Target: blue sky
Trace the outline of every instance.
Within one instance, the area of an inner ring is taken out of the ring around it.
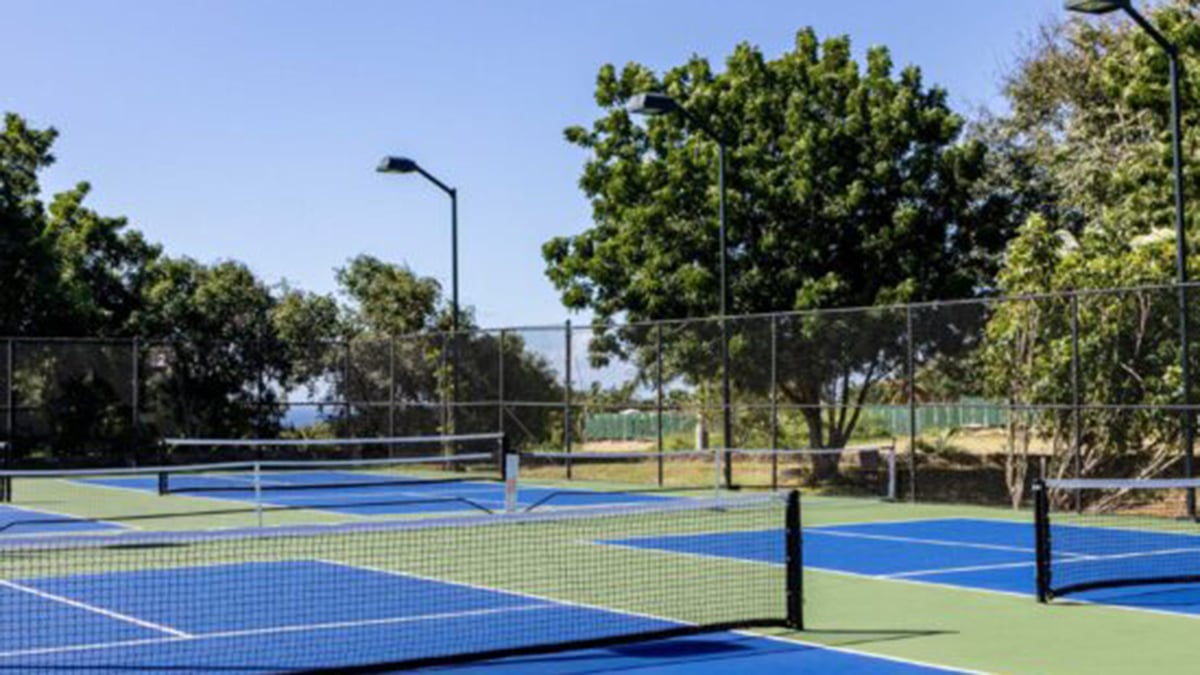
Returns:
[[[551,236],[582,231],[589,222],[589,208],[576,183],[586,155],[561,139],[564,127],[594,120],[593,83],[601,64],[637,61],[662,71],[698,53],[720,63],[736,43],[747,40],[771,55],[787,50],[798,28],[811,24],[821,36],[849,33],[859,54],[874,43],[890,46],[897,64],[918,64],[929,82],[946,87],[959,111],[1001,106],[999,83],[1039,24],[1060,15],[1061,0],[444,0],[171,0],[2,0],[0,58],[7,66],[0,90],[0,107],[61,131],[57,165],[44,176],[49,193],[86,179],[95,187],[91,204],[105,214],[123,215],[172,254],[244,261],[265,278],[323,292],[334,290],[333,269],[361,251],[406,264],[449,285],[449,204],[444,195],[415,177],[379,176],[372,169],[382,154],[408,154],[460,191],[461,293],[485,326],[559,322],[567,316],[545,276],[539,246]]]

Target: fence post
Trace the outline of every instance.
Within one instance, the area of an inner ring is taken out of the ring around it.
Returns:
[[[140,342],[138,337],[133,337],[131,344],[132,359],[131,364],[131,419],[134,448],[133,449],[135,464],[141,449],[142,437],[140,423]]]
[[[1073,434],[1072,440],[1073,468],[1074,478],[1082,478],[1082,458],[1081,454],[1082,424],[1079,347],[1079,316],[1078,293],[1071,293],[1071,367]],[[1081,491],[1076,490],[1074,495],[1076,511],[1082,511]]]
[[[777,374],[777,323],[779,318],[775,315],[771,315],[770,320],[770,415],[770,450],[779,450],[778,407]],[[771,452],[771,489],[774,491],[778,489],[778,456],[777,452]]]
[[[351,438],[355,437],[354,430],[354,424],[352,412],[352,406],[351,365],[352,351],[351,341],[347,338],[344,347],[342,370],[344,409],[345,419],[345,432],[347,437]],[[356,445],[355,452],[355,457],[361,456],[361,447]]]
[[[5,468],[12,468],[15,451],[14,447],[16,434],[15,423],[15,384],[14,380],[15,348],[15,340],[9,339],[6,343],[6,349],[5,360],[6,364],[5,401],[5,425],[6,431],[5,438],[7,445],[5,451],[4,462]]]
[[[389,349],[389,390],[388,401],[389,405],[388,414],[388,433],[390,437],[396,438],[396,393],[397,389],[395,353],[396,339],[394,335],[389,335],[388,339]]]
[[[657,483],[660,488],[664,485],[664,412],[663,408],[664,402],[664,377],[662,342],[662,324],[658,322],[655,326],[655,357],[656,369],[655,373],[656,385],[656,410],[657,460]]]
[[[917,496],[917,447],[916,443],[917,435],[916,423],[915,364],[915,346],[912,308],[911,304],[906,306],[907,378],[907,394],[909,413],[909,469],[910,475],[909,500],[915,503]]]
[[[571,320],[567,319],[564,326],[565,338],[565,372],[564,407],[563,423],[564,427],[563,435],[565,452],[569,455],[572,451],[571,409],[572,399],[572,347]],[[568,480],[572,479],[572,464],[568,456],[566,463],[566,476]]]
[[[506,422],[505,405],[505,367],[504,350],[507,334],[507,330],[501,329],[499,332],[499,341],[497,349],[498,357],[497,370],[498,406],[498,430],[502,435],[505,431]]]

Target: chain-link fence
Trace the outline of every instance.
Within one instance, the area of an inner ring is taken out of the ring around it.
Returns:
[[[723,332],[720,319],[523,327],[295,344],[265,340],[229,344],[203,339],[164,342],[140,339],[0,338],[0,440],[10,441],[5,464],[22,467],[139,464],[156,461],[157,438],[379,437],[503,431],[519,449],[577,452],[674,452],[707,448],[776,449],[839,448],[861,443],[894,442],[901,453],[900,493],[907,498],[1021,505],[1036,476],[1164,477],[1184,475],[1191,383],[1182,381],[1178,286],[1155,286],[993,299],[729,317]],[[838,453],[826,453],[805,479],[835,485],[844,468]],[[732,395],[726,408],[722,390],[721,334],[728,333]],[[1200,292],[1189,286],[1189,325],[1196,325]],[[732,438],[722,437],[728,414]]]

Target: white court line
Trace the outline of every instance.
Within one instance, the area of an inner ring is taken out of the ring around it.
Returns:
[[[932,576],[962,572],[989,571],[1007,569],[1033,567],[1037,564],[1034,560],[1025,562],[1003,563],[996,564],[941,568],[875,575],[875,578],[884,579],[900,579],[924,576]]]
[[[465,582],[445,579],[369,566],[317,558],[314,561],[342,568],[364,571],[395,577],[408,578],[483,591],[498,594],[536,600],[561,606],[573,607],[652,620],[680,626],[695,625],[695,624],[642,613],[577,602],[567,601],[531,593],[501,589]]]
[[[1200,548],[1183,548],[1131,553],[1107,555],[1096,555],[1070,554],[1076,556],[1070,559],[1053,561],[1052,566],[1146,558],[1183,553],[1200,553]],[[882,575],[878,578],[892,579],[921,576],[929,576],[959,572],[984,571],[1023,567],[1032,567],[1036,565],[1036,560],[1027,562],[969,566],[964,567],[932,569]]]
[[[917,666],[965,675],[991,675],[986,671],[972,670],[938,664],[912,659],[881,654],[838,646],[825,645],[820,643],[783,636],[752,633],[744,631],[732,631],[738,634],[761,639],[789,644],[796,644],[821,650],[834,652],[891,662]],[[817,628],[814,632],[821,632]],[[887,633],[885,629],[880,633]]]
[[[8,580],[0,579],[0,586],[5,587],[51,601],[127,623],[150,629],[180,638],[192,637],[189,633],[173,628],[93,605],[24,585]]]
[[[809,528],[805,533],[841,537],[935,546],[1011,552],[1033,554],[1036,550],[1032,548],[966,542],[908,537],[854,532],[849,532],[824,529]]]
[[[120,530],[134,530],[141,529],[136,526],[128,525],[114,521],[99,519],[90,519],[83,516],[48,509],[17,506],[11,503],[0,504],[0,511],[7,509],[16,510],[34,514],[57,516],[83,524],[90,523],[97,523],[107,525]],[[20,535],[25,536],[53,535],[62,534],[61,532],[35,532]],[[91,532],[113,534],[108,530],[94,530]],[[7,536],[7,530],[0,530],[0,537]],[[21,521],[14,521],[16,525],[20,525]]]
[[[553,608],[552,604],[530,604],[519,606],[385,618],[247,629],[199,634],[181,634],[173,637],[130,640],[67,646],[34,648],[0,652],[0,658],[9,658],[19,656],[40,655],[109,649],[123,647],[161,644],[229,638],[272,635],[298,632],[332,630],[336,629],[442,620]]]

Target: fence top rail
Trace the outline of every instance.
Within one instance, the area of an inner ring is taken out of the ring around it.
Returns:
[[[347,346],[363,342],[426,339],[436,338],[450,339],[457,335],[465,336],[489,334],[498,336],[502,334],[563,331],[600,331],[702,323],[718,323],[723,320],[736,321],[874,312],[896,312],[957,306],[978,305],[988,306],[1007,303],[1057,299],[1069,300],[1073,298],[1200,289],[1200,281],[1190,281],[1183,284],[1152,284],[1124,287],[1077,289],[1060,291],[1001,296],[986,296],[882,305],[872,305],[754,313],[734,315],[658,319],[618,322],[597,322],[573,325],[568,322],[552,324],[476,328],[455,333],[451,331],[431,331],[386,335],[366,335],[337,339],[316,341],[312,344],[327,344],[333,346]],[[142,336],[121,336],[105,337],[83,336],[75,337],[53,336],[0,336],[0,341],[19,343],[76,343],[129,344],[137,340],[144,346],[186,344],[194,342],[185,338],[158,338]]]

